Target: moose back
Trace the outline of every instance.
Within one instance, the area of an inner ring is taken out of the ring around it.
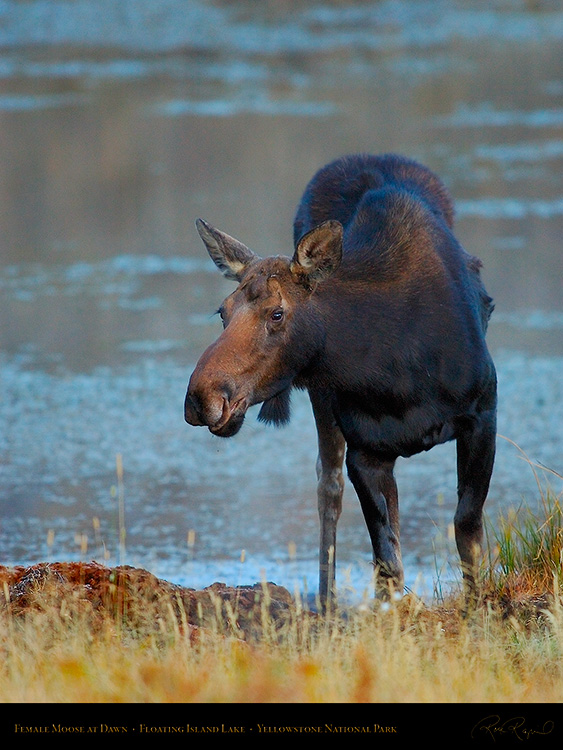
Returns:
[[[239,241],[199,219],[195,225],[219,271],[238,285],[219,307],[224,330],[200,357],[190,380],[185,401],[185,420],[192,425],[206,425],[213,434],[227,438],[238,433],[250,405],[262,403],[258,419],[281,426],[290,418],[290,392],[294,387],[309,391],[318,434],[318,506],[320,519],[319,594],[324,603],[334,595],[336,530],[342,502],[344,462],[360,502],[372,544],[378,590],[403,590],[403,571],[400,548],[398,496],[394,473],[396,459],[425,451],[444,441],[457,440],[458,499],[454,522],[456,541],[468,595],[474,596],[482,535],[482,514],[494,461],[496,428],[496,372],[484,338],[493,306],[480,277],[480,262],[463,249],[453,234],[453,204],[442,182],[426,167],[397,155],[353,155],[340,158],[319,170],[306,188],[294,220],[294,249],[291,255],[262,258]]]

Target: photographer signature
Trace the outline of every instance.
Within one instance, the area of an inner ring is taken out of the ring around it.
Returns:
[[[541,727],[533,728],[526,728],[526,719],[520,716],[516,716],[502,722],[500,715],[490,715],[477,723],[473,728],[471,732],[471,738],[474,739],[478,736],[488,736],[495,741],[495,738],[505,735],[511,735],[518,740],[526,740],[536,736],[547,736],[554,730],[554,722],[550,720],[545,721]]]

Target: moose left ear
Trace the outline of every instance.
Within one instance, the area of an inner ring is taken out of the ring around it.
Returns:
[[[233,280],[240,281],[248,265],[258,259],[257,255],[238,240],[213,227],[201,219],[196,219],[196,227],[206,247],[211,258],[226,278]]]
[[[299,241],[291,263],[291,271],[297,276],[305,277],[311,281],[322,281],[330,276],[340,265],[342,254],[343,227],[341,223],[335,220],[330,220],[321,224],[304,235]]]

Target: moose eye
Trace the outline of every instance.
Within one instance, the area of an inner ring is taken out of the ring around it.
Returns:
[[[282,320],[284,316],[284,312],[282,308],[277,308],[272,312],[270,317],[273,322],[278,322]]]

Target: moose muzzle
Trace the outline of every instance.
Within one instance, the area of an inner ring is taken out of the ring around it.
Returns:
[[[194,426],[207,426],[213,434],[223,437],[229,437],[235,434],[241,427],[248,407],[248,403],[245,397],[237,396],[229,383],[214,384],[208,381],[201,383],[197,377],[197,369],[189,383],[184,406],[184,414],[186,422]]]

